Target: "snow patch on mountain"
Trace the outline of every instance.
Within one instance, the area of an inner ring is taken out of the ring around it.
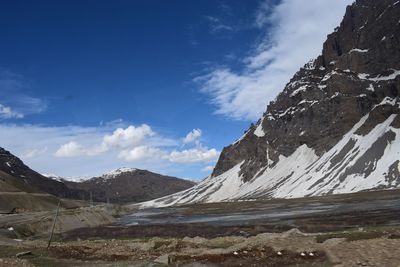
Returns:
[[[369,114],[367,114],[330,150],[318,157],[313,149],[304,144],[298,147],[296,151],[287,157],[281,155],[278,162],[272,166],[267,165],[263,168],[248,182],[244,182],[240,175],[241,167],[244,162],[238,164],[226,172],[216,177],[209,177],[188,190],[169,196],[143,203],[141,207],[161,207],[182,204],[202,202],[213,202],[239,200],[260,197],[285,198],[292,198],[308,196],[318,196],[333,193],[351,193],[381,186],[398,186],[388,179],[389,168],[398,160],[392,156],[400,153],[400,130],[390,126],[398,114],[392,114],[383,122],[377,125],[365,136],[356,133],[367,121]]]
[[[132,168],[122,167],[111,171],[107,173],[102,175],[102,178],[115,178],[115,177],[125,173],[132,172],[138,171],[137,170],[136,168]]]
[[[390,70],[393,72],[390,74],[385,76],[381,75],[379,75],[376,77],[370,77],[370,74],[364,73],[359,73],[358,75],[359,79],[363,80],[367,80],[375,82],[383,81],[387,81],[395,79],[396,77],[400,75],[400,70]]]
[[[261,137],[265,136],[265,132],[264,132],[262,124],[264,119],[265,118],[261,119],[257,127],[254,132],[254,136],[255,135],[259,137]]]
[[[62,177],[55,174],[49,173],[42,173],[43,176],[47,178],[48,178],[61,182],[65,181],[66,180]]]
[[[356,48],[352,49],[348,52],[351,53],[355,52],[362,53],[366,53],[370,50],[368,49],[363,49]]]

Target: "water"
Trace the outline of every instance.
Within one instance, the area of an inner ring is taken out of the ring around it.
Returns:
[[[238,225],[272,224],[289,223],[299,219],[307,219],[320,218],[337,214],[339,218],[343,217],[343,219],[358,215],[373,214],[382,213],[382,216],[389,216],[391,221],[400,224],[400,193],[389,198],[385,197],[381,199],[372,198],[363,200],[333,197],[323,201],[313,200],[283,200],[276,202],[257,201],[242,203],[224,203],[209,205],[202,205],[202,204],[178,207],[158,208],[149,208],[137,211],[122,217],[118,220],[117,224],[126,226],[135,225],[179,224],[192,223],[198,223],[227,226]]]

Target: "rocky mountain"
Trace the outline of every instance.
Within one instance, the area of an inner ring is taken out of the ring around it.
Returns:
[[[358,0],[347,8],[342,23],[327,37],[320,56],[304,65],[292,78],[281,93],[268,105],[265,113],[256,124],[249,128],[239,140],[224,148],[212,175],[191,189],[171,196],[146,203],[143,205],[158,206],[197,202],[208,202],[266,197],[271,198],[288,198],[329,194],[346,193],[367,190],[400,188],[400,0]]]
[[[195,185],[195,183],[187,180],[179,179],[175,177],[166,176],[145,170],[130,168],[121,168],[105,174],[100,177],[96,177],[80,182],[73,182],[63,181],[69,188],[74,189],[82,190],[86,192],[92,192],[92,197],[94,201],[106,202],[106,201],[123,203],[124,202],[139,202],[157,198],[178,192],[189,188]]]
[[[104,202],[108,201],[121,203],[130,202],[145,201],[175,193],[192,187],[195,183],[190,181],[162,175],[144,170],[125,168],[121,168],[101,176],[76,182],[70,181],[54,175],[42,175],[31,169],[23,163],[20,159],[1,147],[0,150],[0,194],[5,192],[46,193],[51,194],[58,197],[89,201],[91,196],[93,201]]]
[[[48,193],[60,197],[80,199],[83,192],[79,190],[70,189],[62,182],[47,178],[31,169],[27,166],[17,157],[12,154],[8,151],[0,147],[0,185],[1,183],[0,192],[7,191],[21,191],[31,193]],[[13,186],[14,190],[10,190]]]

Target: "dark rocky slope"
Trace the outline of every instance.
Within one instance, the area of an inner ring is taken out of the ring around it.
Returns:
[[[58,197],[90,201],[90,194],[93,201],[104,202],[108,201],[121,203],[126,202],[131,202],[144,201],[168,195],[192,187],[195,183],[190,181],[162,175],[143,170],[133,169],[120,169],[100,177],[96,177],[80,182],[73,182],[63,179],[51,177],[46,177],[34,171],[24,164],[20,159],[4,149],[0,147],[0,192],[48,193]]]
[[[68,188],[64,183],[50,179],[34,171],[27,166],[17,157],[12,154],[8,151],[0,147],[0,179],[3,183],[3,188],[6,188],[6,184],[15,188],[18,190],[31,193],[48,193],[60,197],[80,199],[85,192],[78,190]]]
[[[400,69],[400,4],[393,0],[376,1],[372,0],[360,0],[347,8],[343,21],[334,33],[330,34],[323,46],[323,54],[300,69],[274,101],[269,104],[263,117],[254,127],[249,129],[241,141],[224,148],[222,152],[212,176],[218,176],[244,160],[242,171],[245,180],[250,180],[260,168],[268,164],[272,164],[278,160],[279,155],[290,156],[302,143],[314,149],[319,157],[330,149],[365,115],[376,105],[380,103],[387,97],[397,99],[400,92],[400,75],[388,80],[378,78],[387,77]],[[365,134],[376,124],[385,120],[391,114],[397,114],[399,110],[398,105],[383,105],[373,110],[368,122],[369,126],[364,127]],[[265,136],[257,136],[254,132],[260,123]],[[400,118],[396,120],[398,128]],[[269,160],[265,151],[269,151]]]
[[[195,183],[190,181],[176,178],[177,177],[166,176],[145,170],[122,168],[100,177],[96,177],[78,183],[65,181],[65,183],[69,188],[81,190],[88,192],[92,192],[93,201],[108,202],[106,201],[123,203],[128,202],[139,202],[157,198],[178,192],[189,188],[195,185]]]

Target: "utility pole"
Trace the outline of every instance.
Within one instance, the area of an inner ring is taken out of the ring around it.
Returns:
[[[93,202],[92,191],[90,191],[90,206],[92,207],[93,206]]]
[[[61,202],[60,199],[57,206],[56,213],[54,219],[52,228],[48,243],[47,247],[47,251],[48,250],[51,244],[54,232],[57,219],[59,213],[60,203]]]

